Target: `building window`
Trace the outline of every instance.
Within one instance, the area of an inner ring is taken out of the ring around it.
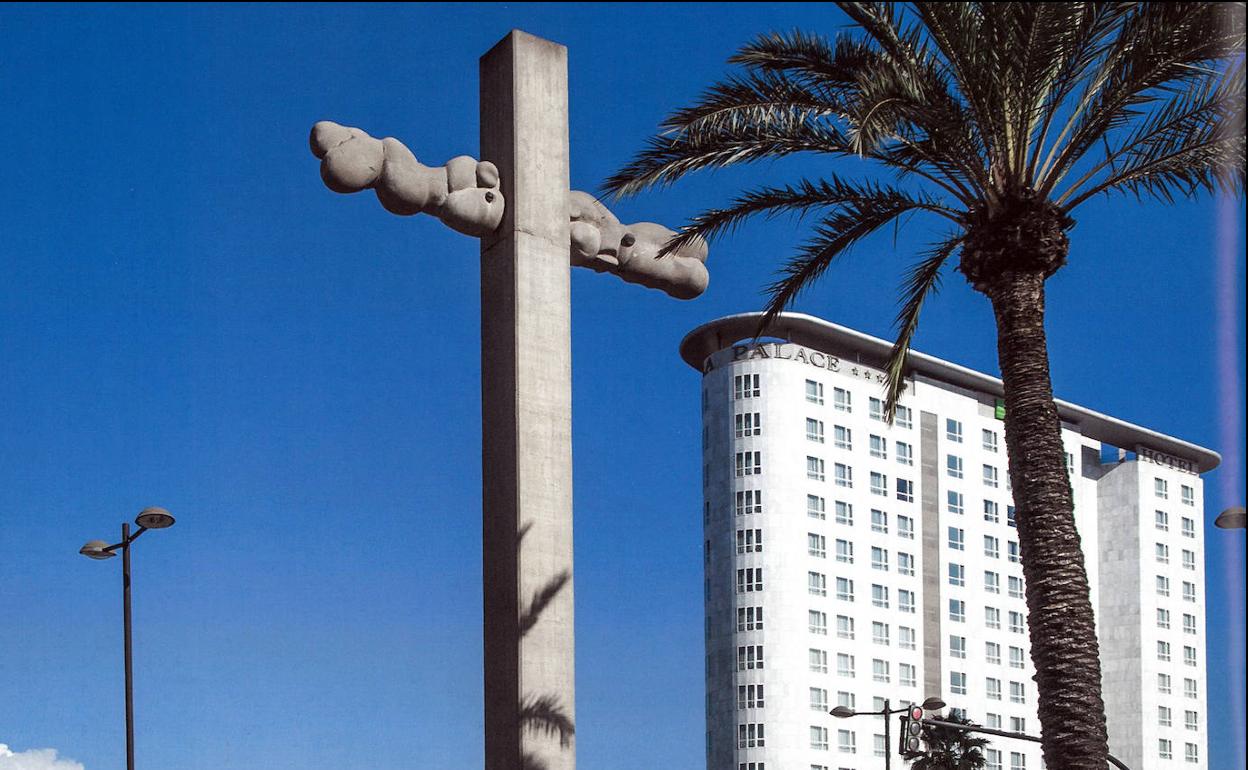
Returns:
[[[1155,577],[1156,592],[1158,596],[1167,597],[1170,595],[1170,582],[1168,577],[1159,575]]]
[[[852,450],[852,430],[844,426],[834,425],[834,446],[839,449]],[[822,434],[822,430],[819,432]]]
[[[1011,717],[1010,720],[1011,732],[1025,733],[1026,729],[1025,718],[1019,717]]]
[[[738,452],[735,456],[735,462],[736,476],[739,477],[761,474],[761,451],[746,452]]]
[[[765,724],[761,723],[747,723],[738,725],[738,748],[753,748],[765,746]]]
[[[990,629],[999,629],[1001,626],[1001,616],[999,608],[989,607],[985,607],[985,626]]]
[[[950,671],[950,690],[952,694],[959,695],[963,695],[967,694],[966,675],[964,672]]]
[[[1199,750],[1197,744],[1189,743],[1185,743],[1185,762],[1190,763],[1199,763]]]
[[[894,445],[895,449],[896,459],[899,464],[909,466],[913,466],[913,460],[912,449],[910,444],[904,442],[896,441]]]
[[[736,530],[737,553],[741,554],[755,552],[762,552],[762,529]]]
[[[985,680],[986,698],[993,700],[1001,700],[1001,682],[999,679],[988,677]]]
[[[1160,510],[1155,510],[1155,528],[1162,531],[1169,531],[1169,517],[1167,512]]]
[[[880,399],[873,397],[869,399],[869,416],[871,420],[883,421],[885,412],[884,407],[884,402]]]
[[[1196,588],[1195,583],[1184,581],[1182,585],[1183,593],[1183,600],[1189,602],[1197,602]]]
[[[826,537],[815,533],[808,533],[808,555],[818,558],[826,558]]]
[[[737,579],[737,593],[755,592],[762,590],[762,567],[750,568],[739,569],[736,571]]]
[[[887,513],[877,509],[871,509],[871,531],[887,534],[888,530]]]
[[[1186,485],[1181,485],[1181,503],[1188,506],[1195,506],[1195,499],[1194,488]]]
[[[855,637],[855,621],[852,617],[841,615],[836,616],[836,634],[838,638],[853,640]]]
[[[1170,674],[1157,674],[1158,684],[1158,690],[1159,694],[1171,694],[1172,690]]]
[[[966,638],[961,636],[953,635],[949,635],[949,645],[951,657],[959,659],[965,659],[967,655],[966,650]]]
[[[734,420],[735,438],[741,438],[749,436],[761,435],[761,413],[743,413],[735,415]]]
[[[1156,643],[1157,659],[1162,662],[1169,662],[1171,659],[1171,648],[1169,643],[1164,641],[1157,641]]]
[[[916,675],[916,669],[914,665],[903,663],[899,663],[899,685],[905,687],[912,687],[917,686]]]
[[[1007,505],[1006,525],[1015,529],[1017,525],[1016,518],[1016,509],[1014,505]]]
[[[887,550],[877,547],[872,547],[871,552],[871,565],[873,569],[885,571],[889,570],[889,559]]]
[[[1009,614],[1009,631],[1016,633],[1024,633],[1025,625],[1024,614],[1020,612],[1010,611]]]
[[[911,591],[903,589],[898,589],[898,603],[899,611],[905,613],[915,613],[915,594]]]
[[[947,508],[949,513],[960,515],[964,513],[964,496],[960,493],[949,490],[947,493]]]
[[[818,635],[827,635],[827,617],[826,613],[813,610],[808,611],[808,629],[810,633]]]
[[[759,397],[761,393],[759,375],[757,374],[743,374],[734,376],[734,399],[739,400],[754,397]]]
[[[1023,578],[1015,576],[1009,576],[1008,581],[1008,595],[1012,598],[1020,599],[1024,597]]]
[[[838,730],[838,751],[842,753],[856,753],[856,735],[853,731],[845,730]]]
[[[1025,651],[1020,647],[1011,646],[1009,649],[1009,667],[1022,670],[1025,666]]]
[[[763,630],[763,609],[760,605],[756,607],[745,607],[737,608],[737,631],[742,632],[759,630]]]
[[[1017,752],[1010,752],[1010,770],[1026,770],[1026,760],[1024,754]]]
[[[809,670],[813,673],[822,673],[826,674],[828,671],[827,652],[819,649],[811,648],[809,651]]]
[[[982,445],[983,449],[994,453],[998,451],[998,434],[994,431],[986,429],[982,429]]]
[[[806,418],[806,439],[819,443],[824,443],[824,426],[822,421],[811,418]]]
[[[856,697],[853,692],[839,691],[838,690],[837,695],[838,706],[839,705],[852,710],[856,710]]]
[[[947,475],[953,478],[963,479],[963,462],[961,457],[949,454],[946,459]]]
[[[845,578],[836,577],[836,598],[843,601],[854,602],[854,592],[853,581]]]
[[[1160,759],[1165,759],[1167,760],[1172,758],[1172,742],[1168,739],[1158,739],[1158,755]]]
[[[954,599],[948,599],[949,613],[949,619],[954,622],[965,622],[965,601]]]
[[[835,517],[835,523],[840,524],[849,525],[853,525],[853,511],[852,504],[841,501],[835,501],[834,505]]]
[[[855,675],[854,657],[848,654],[838,653],[836,657],[837,659],[837,675],[842,677],[853,678]]]
[[[1199,716],[1197,711],[1187,710],[1185,712],[1184,725],[1186,730],[1195,731],[1199,729]]]
[[[1196,616],[1185,613],[1183,616],[1183,630],[1185,634],[1198,634]]]
[[[853,542],[841,539],[835,540],[835,561],[845,563],[853,563]]]
[[[985,749],[985,770],[1002,770],[1001,757],[1001,751],[993,749]]]
[[[900,428],[908,429],[912,427],[912,409],[899,405],[896,408],[895,425]]]
[[[906,502],[914,502],[913,481],[899,478],[895,481],[897,490],[896,495],[897,499]]]
[[[964,565],[957,564],[952,562],[948,564],[948,579],[950,585],[960,587],[965,585],[965,569]]]
[[[761,708],[765,707],[764,684],[751,684],[749,685],[739,685],[737,689],[738,695],[738,710]]]
[[[1195,552],[1184,549],[1182,552],[1182,565],[1184,569],[1191,570],[1195,570],[1196,566],[1196,557]]]
[[[946,419],[946,435],[948,440],[954,443],[963,443],[963,437],[962,422],[951,419]]]
[[[1025,695],[1025,684],[1021,682],[1010,681],[1010,702],[1022,704],[1026,702]]]
[[[1019,543],[1014,541],[1007,541],[1007,557],[1009,562],[1014,563],[1020,563],[1020,552]]]
[[[809,402],[822,405],[824,403],[823,384],[812,380],[805,380],[805,388],[806,400]]]
[[[874,584],[872,586],[872,604],[874,607],[885,608],[889,607],[888,587]]]
[[[869,447],[871,456],[882,459],[887,459],[887,439],[873,434],[869,436]]]
[[[1162,499],[1168,499],[1168,483],[1166,480],[1159,478],[1155,478],[1154,483],[1155,497]]]
[[[806,460],[807,468],[807,478],[812,480],[821,481],[825,481],[825,464],[822,458],[807,456]]]
[[[915,575],[914,557],[910,554],[903,552],[897,552],[898,564],[897,571],[900,575],[911,576]]]
[[[1181,533],[1183,537],[1191,538],[1195,538],[1195,524],[1194,520],[1186,517],[1181,517]]]
[[[997,502],[989,500],[984,500],[983,504],[984,520],[991,523],[999,523],[999,506]]]
[[[1184,664],[1190,666],[1197,666],[1197,651],[1195,647],[1189,646],[1184,646]]]
[[[1000,574],[992,571],[984,571],[984,589],[987,593],[1000,594]]]
[[[735,499],[735,510],[737,516],[762,513],[762,490],[745,490],[736,492]]]
[[[889,633],[889,626],[885,623],[876,621],[872,623],[872,640],[874,644],[887,646],[890,644]]]
[[[960,528],[948,527],[948,547],[952,550],[962,551],[965,550],[964,539],[964,530]]]
[[[906,626],[898,626],[898,648],[905,650],[912,650],[916,649],[916,633],[914,629]]]
[[[1188,678],[1184,678],[1184,696],[1193,699],[1198,698],[1198,689],[1196,680]]]
[[[1162,543],[1155,543],[1155,560],[1159,563],[1168,564],[1170,560],[1169,555],[1169,546]]]
[[[889,683],[891,679],[889,671],[889,665],[887,661],[877,659],[873,659],[873,682]]]
[[[999,539],[992,536],[984,536],[984,555],[991,558],[999,558]]]
[[[985,656],[987,664],[999,665],[1001,661],[1000,652],[1000,644],[993,642],[985,642]]]
[[[808,574],[808,593],[818,596],[827,596],[826,583],[826,575],[811,570]]]
[[[762,645],[748,645],[746,646],[738,646],[737,651],[738,667],[738,671],[764,669],[763,649]]]
[[[908,539],[914,539],[913,518],[903,515],[896,516],[898,534],[901,538]]]
[[[841,388],[834,388],[834,409],[847,413],[852,412],[852,394],[848,391]]]
[[[825,751],[829,749],[828,734],[828,729],[823,727],[815,726],[810,726],[810,746],[812,749]]]
[[[834,477],[836,486],[850,488],[853,486],[852,479],[852,467],[837,462],[834,466]]]
[[[874,471],[870,473],[870,493],[877,495],[888,496],[887,481],[887,477],[883,474]]]
[[[996,488],[999,486],[998,477],[998,471],[995,466],[984,464],[982,467],[983,482],[985,486]]]

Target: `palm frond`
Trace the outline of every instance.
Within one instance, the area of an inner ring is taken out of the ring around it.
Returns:
[[[522,699],[519,717],[520,724],[522,728],[543,733],[550,736],[558,736],[561,746],[568,747],[575,733],[575,725],[567,715],[557,697],[550,695],[541,696],[528,696]]]
[[[712,138],[725,133],[765,124],[772,120],[813,120],[837,115],[837,101],[824,90],[775,73],[762,72],[731,77],[709,88],[693,106],[678,110],[662,122],[661,129],[668,135],[688,136],[694,140],[700,137]]]
[[[539,589],[535,591],[529,606],[521,611],[518,621],[519,632],[522,637],[528,633],[536,624],[541,614],[545,610],[558,594],[571,581],[571,573],[567,570],[563,570],[552,578]]]
[[[847,37],[839,37],[832,45],[823,37],[794,31],[788,34],[769,33],[761,35],[742,47],[738,53],[729,58],[730,63],[741,64],[757,71],[780,73],[809,84],[830,88],[851,86],[856,80],[856,75],[862,65],[879,57],[879,53],[862,41]]]
[[[960,233],[950,236],[927,251],[923,258],[914,265],[903,281],[901,288],[901,306],[895,320],[898,332],[886,366],[886,396],[885,415],[887,423],[892,424],[904,385],[904,377],[911,343],[918,326],[922,307],[928,295],[938,292],[940,281],[940,271],[955,249],[964,240],[964,235]]]

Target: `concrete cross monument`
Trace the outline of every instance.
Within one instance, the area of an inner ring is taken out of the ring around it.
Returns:
[[[343,194],[372,188],[385,210],[402,215],[429,213],[457,231],[480,238],[482,364],[485,767],[489,770],[571,770],[575,767],[570,326],[570,265],[587,267],[685,299],[696,297],[707,287],[706,244],[699,241],[658,259],[659,250],[676,233],[655,223],[623,224],[590,194],[569,190],[568,112],[566,47],[514,30],[480,59],[480,161],[462,155],[439,167],[425,166],[396,138],[375,139],[359,129],[322,121],[313,126],[310,143],[327,187]]]

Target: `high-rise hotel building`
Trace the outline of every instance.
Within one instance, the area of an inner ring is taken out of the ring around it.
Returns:
[[[1021,569],[1005,449],[1000,380],[930,356],[912,353],[905,394],[894,425],[884,422],[881,381],[890,343],[806,315],[786,314],[757,342],[758,313],[722,317],[691,332],[680,345],[683,359],[703,374],[707,770],[822,770],[883,768],[885,752],[896,752],[897,730],[886,746],[882,716],[832,717],[827,712],[838,704],[866,712],[937,696],[986,727],[1039,734]],[[1218,465],[1217,453],[1059,400],[1066,454],[1097,621],[1111,752],[1134,770],[1203,769],[1207,762],[1202,473]],[[996,737],[987,752],[990,770],[1040,770],[1039,745]]]

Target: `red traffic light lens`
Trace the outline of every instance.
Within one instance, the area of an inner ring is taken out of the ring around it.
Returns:
[[[922,720],[924,717],[924,711],[921,707],[917,706],[912,706],[909,713],[910,719],[915,720]]]

